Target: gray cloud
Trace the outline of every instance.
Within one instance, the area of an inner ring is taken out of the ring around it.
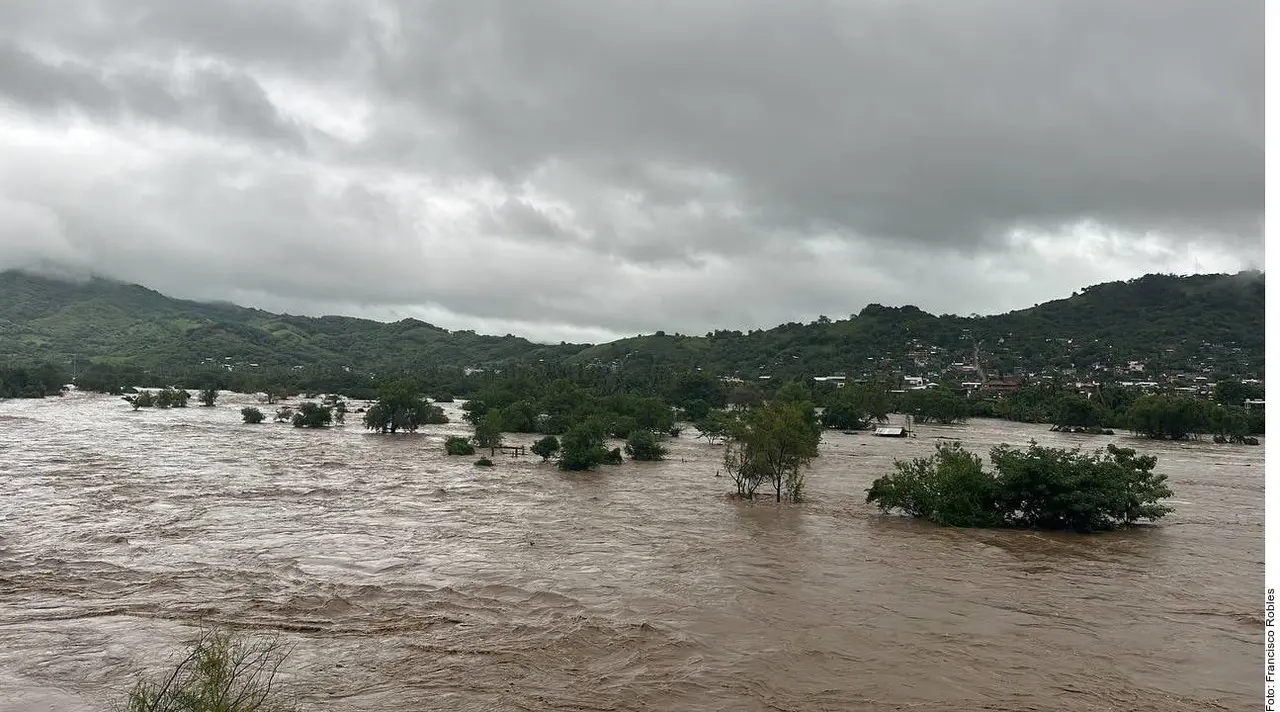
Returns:
[[[413,59],[386,68],[388,93],[417,95],[428,113],[457,128],[479,166],[500,176],[522,177],[552,157],[575,161],[608,157],[629,168],[657,160],[709,168],[739,180],[743,199],[780,225],[823,224],[866,235],[945,242],[995,233],[1014,223],[1057,224],[1087,216],[1137,225],[1171,221],[1213,228],[1256,214],[1262,197],[1262,39],[1259,3],[1063,2],[980,2],[939,8],[938,3],[700,3],[694,12],[677,3],[444,3],[406,28]],[[662,186],[640,178],[641,186],[660,193]]]
[[[195,131],[253,137],[298,148],[303,139],[276,110],[258,83],[250,77],[229,67],[209,66],[192,67],[180,78],[152,67],[130,67],[113,71],[72,61],[47,61],[13,43],[0,40],[0,98],[8,97],[35,112],[55,114],[63,110],[83,112],[99,122],[138,119],[169,125],[179,125]]]
[[[850,314],[871,301],[963,313],[1011,309],[1067,294],[1085,284],[1155,271],[1215,271],[1259,265],[1262,252],[1263,4],[1254,0],[978,0],[970,3],[719,0],[698,3],[544,0],[538,3],[364,0],[196,2],[0,1],[0,264],[77,263],[186,296],[241,297],[291,310],[426,315],[451,329],[487,325],[537,336],[735,328]]]

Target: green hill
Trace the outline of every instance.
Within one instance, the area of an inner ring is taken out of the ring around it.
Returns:
[[[23,361],[79,359],[113,363],[152,366],[211,362],[257,363],[263,366],[328,365],[356,365],[373,369],[400,369],[442,364],[467,365],[499,363],[515,359],[561,358],[581,350],[581,346],[544,346],[516,337],[481,336],[469,331],[452,332],[412,319],[389,324],[370,320],[332,316],[316,318],[282,315],[226,304],[214,304],[174,299],[144,287],[97,278],[84,281],[67,281],[15,271],[0,272],[0,360]]]
[[[785,324],[767,330],[710,332],[701,337],[655,334],[590,347],[571,357],[571,362],[652,362],[704,368],[712,372],[785,377],[839,373],[854,375],[896,370],[911,373],[943,372],[956,363],[972,363],[976,344],[987,373],[1062,371],[1084,373],[1140,361],[1150,370],[1210,370],[1236,374],[1258,374],[1263,368],[1265,283],[1262,273],[1244,272],[1235,275],[1147,276],[1133,280],[1096,285],[1068,298],[1005,314],[985,317],[934,316],[912,306],[888,307],[872,303],[848,319]]]
[[[989,374],[1053,370],[1076,373],[1142,361],[1151,370],[1210,370],[1236,374],[1260,374],[1264,360],[1264,276],[1258,272],[1181,277],[1157,275],[1089,287],[1071,297],[1006,314],[984,317],[934,316],[911,306],[868,305],[849,319],[784,324],[767,330],[709,332],[704,336],[654,334],[597,345],[541,345],[522,338],[478,335],[469,331],[449,331],[412,319],[391,323],[336,316],[315,318],[273,314],[255,309],[174,299],[144,287],[102,279],[68,281],[9,270],[0,274],[0,361],[86,360],[144,366],[194,365],[200,363],[257,363],[263,366],[342,365],[380,371],[440,366],[486,366],[516,361],[700,368],[707,372],[778,378],[835,373],[858,374],[896,370],[911,373],[941,372],[959,362],[972,363],[976,343]]]

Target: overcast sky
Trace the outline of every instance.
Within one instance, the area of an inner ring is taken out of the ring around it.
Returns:
[[[144,284],[176,296],[230,301],[293,313],[422,318],[443,327],[587,342],[660,329],[685,333],[845,317],[872,302],[958,314],[1002,312],[1065,296],[1088,284],[1158,272],[1214,272],[1263,267],[1263,2],[1259,0],[297,0],[0,0],[0,267],[55,264]]]

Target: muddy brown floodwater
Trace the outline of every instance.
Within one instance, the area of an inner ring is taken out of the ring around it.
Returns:
[[[74,393],[62,399],[0,402],[0,709],[13,712],[101,710],[118,697],[138,670],[164,667],[201,620],[283,634],[295,648],[283,671],[310,710],[948,710],[1240,710],[1257,708],[1263,556],[1263,448],[1056,435],[1042,427],[986,420],[953,427],[922,427],[914,440],[828,433],[808,482],[809,502],[796,506],[729,502],[730,480],[716,476],[721,449],[686,436],[672,442],[671,459],[569,475],[530,458],[499,457],[491,470],[441,454],[444,435],[464,433],[456,405],[446,408],[455,422],[414,436],[370,436],[354,425],[316,432],[273,424],[242,426],[238,411],[248,397],[227,395],[218,407],[134,412],[117,398]],[[879,514],[863,502],[865,488],[898,457],[927,454],[942,436],[983,451],[996,442],[1101,445],[1119,440],[1156,455],[1174,490],[1176,512],[1156,527],[1096,536],[945,529]]]

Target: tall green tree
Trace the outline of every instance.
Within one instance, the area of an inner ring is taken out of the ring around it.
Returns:
[[[949,390],[941,387],[907,391],[903,400],[903,411],[912,415],[920,423],[932,422],[943,424],[948,424],[965,421],[968,416],[967,404],[965,400]]]
[[[494,449],[502,446],[503,418],[502,411],[490,409],[475,425],[474,442],[480,449]]]
[[[817,455],[822,431],[807,403],[780,401],[758,408],[736,429],[725,455],[725,467],[739,484],[739,492],[751,496],[762,483],[771,484],[775,492],[775,500],[781,502],[784,496],[791,501],[801,501],[803,494],[804,472]]]

